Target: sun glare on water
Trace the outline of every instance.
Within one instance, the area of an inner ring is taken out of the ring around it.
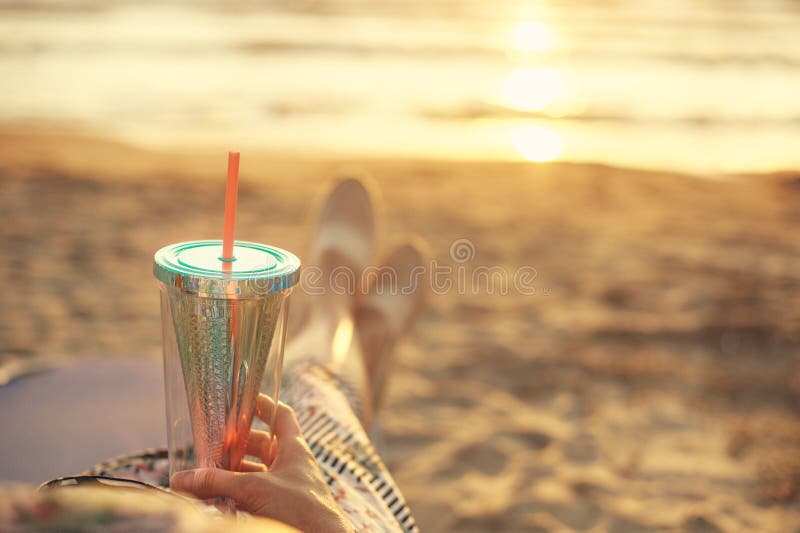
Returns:
[[[507,77],[500,91],[500,99],[504,105],[518,110],[531,112],[543,110],[552,104],[564,91],[564,81],[559,72],[551,69],[543,68],[527,68],[523,67],[515,70]]]
[[[565,79],[565,75],[561,71],[534,64],[540,63],[542,58],[535,54],[545,52],[553,48],[552,35],[549,27],[543,23],[531,20],[525,20],[513,26],[513,50],[525,53],[521,62],[505,79],[499,87],[498,103],[506,108],[527,113],[543,112],[550,117],[559,117],[564,115],[572,105],[575,88],[572,78]],[[536,124],[523,123],[513,126],[509,134],[509,141],[516,152],[524,159],[534,162],[546,162],[555,160],[562,155],[566,144],[564,136],[553,129]]]
[[[551,36],[549,28],[544,24],[540,22],[530,21],[525,21],[517,24],[514,30],[514,46],[517,50],[525,52],[542,52],[550,48],[551,44]]]
[[[527,160],[534,162],[546,162],[556,160],[563,152],[566,144],[563,136],[559,133],[549,128],[532,124],[518,126],[511,131],[510,138],[512,145],[519,154]]]

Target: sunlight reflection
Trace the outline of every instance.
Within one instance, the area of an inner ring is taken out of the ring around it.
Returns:
[[[518,50],[526,52],[541,52],[550,48],[551,42],[551,37],[549,28],[541,22],[529,21],[517,23],[514,33],[514,45]]]
[[[510,135],[512,145],[523,158],[533,162],[545,162],[552,161],[559,157],[563,152],[566,144],[564,137],[559,133],[549,128],[531,124],[516,127],[512,130]]]
[[[332,359],[338,363],[344,360],[348,353],[352,340],[354,328],[354,324],[352,318],[348,318],[341,321],[335,331],[332,343]]]
[[[559,72],[551,69],[535,68],[519,68],[510,74],[503,85],[500,94],[500,98],[505,105],[524,111],[540,111],[546,108],[556,100],[564,91],[564,80]]]

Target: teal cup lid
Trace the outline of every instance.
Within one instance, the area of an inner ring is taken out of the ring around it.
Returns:
[[[258,298],[294,287],[299,278],[301,262],[295,255],[277,247],[245,241],[235,241],[232,260],[222,259],[222,240],[204,240],[178,243],[164,247],[155,253],[153,271],[156,279],[168,286],[179,288],[185,292],[211,298],[238,299]]]

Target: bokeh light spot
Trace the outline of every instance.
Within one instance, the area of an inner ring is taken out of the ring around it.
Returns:
[[[555,160],[563,153],[566,143],[564,137],[559,133],[549,128],[532,124],[528,124],[516,127],[512,130],[510,135],[512,144],[516,151],[525,159],[534,162],[546,162]]]
[[[550,48],[551,42],[551,36],[549,28],[544,24],[540,22],[530,21],[525,21],[516,25],[514,32],[514,45],[516,49],[526,52],[541,52]]]
[[[510,74],[503,85],[500,92],[500,99],[504,105],[523,111],[539,111],[545,109],[557,99],[564,91],[564,80],[559,72],[551,69],[529,68],[519,68]]]

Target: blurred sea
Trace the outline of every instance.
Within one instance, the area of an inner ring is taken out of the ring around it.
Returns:
[[[0,0],[0,122],[63,126],[161,148],[208,147],[436,158],[582,161],[716,173],[800,167],[800,2],[793,0],[584,0],[528,2],[510,0],[302,0],[250,1]]]

